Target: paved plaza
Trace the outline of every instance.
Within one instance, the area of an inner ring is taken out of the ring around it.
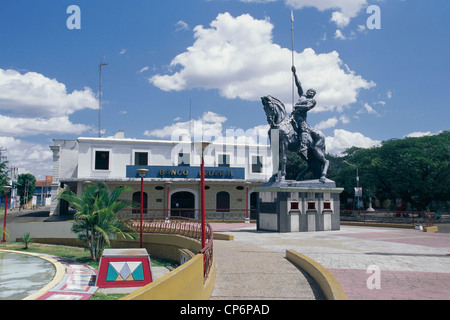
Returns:
[[[286,250],[292,249],[314,260],[329,270],[341,285],[349,300],[394,300],[398,299],[415,300],[450,299],[450,234],[442,233],[432,233],[409,229],[380,228],[368,227],[341,226],[341,230],[337,231],[298,233],[276,233],[256,231],[255,225],[244,225],[234,226],[230,224],[228,231],[226,225],[222,225],[221,229],[228,234],[234,235],[234,241],[247,251],[261,250],[278,254],[277,259],[283,259]],[[259,268],[252,264],[251,255],[248,255],[248,261],[242,260],[241,269],[255,273],[264,268],[262,264]],[[293,282],[280,276],[278,295],[284,296],[284,288],[290,288]],[[215,252],[220,253],[228,247],[230,256],[236,244],[221,244],[215,246]],[[218,266],[217,280],[222,278],[221,270]],[[268,278],[277,274],[265,274]],[[297,299],[305,298],[298,294]],[[273,263],[266,258],[268,264]],[[304,276],[299,272],[299,278]],[[277,295],[270,298],[276,299]]]
[[[304,272],[295,267],[285,258],[286,250],[293,250],[312,259],[330,271],[341,285],[349,300],[402,299],[413,299],[422,300],[441,299],[450,300],[450,233],[433,233],[410,229],[341,226],[341,230],[337,231],[295,233],[257,232],[255,224],[235,223],[211,223],[214,232],[223,232],[234,236],[234,241],[214,240],[214,251],[217,269],[216,282],[211,299],[292,299],[319,300],[323,298],[314,281]],[[80,265],[64,261],[68,274],[75,274],[68,278],[56,290],[57,295],[41,298],[74,298],[85,299],[91,293],[89,281],[82,281],[89,270],[79,269]],[[20,227],[19,235],[23,233],[22,228],[26,226],[33,227],[32,231],[33,237],[40,237],[34,232],[43,232],[41,237],[58,225],[66,223],[70,229],[70,222],[48,221],[48,215],[29,212],[11,214],[9,228],[13,231]],[[445,230],[448,225],[438,225],[439,229]],[[72,287],[79,283],[79,288]],[[75,292],[69,290],[76,288]]]

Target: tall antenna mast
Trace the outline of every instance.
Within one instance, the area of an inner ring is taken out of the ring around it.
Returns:
[[[103,63],[103,60],[102,60],[99,66],[100,77],[99,78],[99,115],[98,134],[99,139],[102,135],[101,124],[101,118],[102,100],[102,67],[107,65],[109,64]]]
[[[293,10],[291,10],[291,19],[290,17],[291,23],[291,31],[292,49],[292,67],[294,67],[294,19]],[[295,82],[294,75],[292,75],[292,107],[294,107],[295,100],[294,96],[295,96],[294,92],[295,90],[294,85],[295,87]]]
[[[190,98],[190,102],[189,119],[189,133],[191,141],[193,140],[192,129],[192,101]]]

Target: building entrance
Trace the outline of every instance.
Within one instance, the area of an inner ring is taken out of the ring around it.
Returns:
[[[195,218],[195,196],[193,193],[186,191],[180,191],[172,194],[171,199],[171,216],[178,216],[190,218]]]

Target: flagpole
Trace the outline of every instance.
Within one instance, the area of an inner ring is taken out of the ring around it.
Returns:
[[[291,23],[291,31],[292,49],[292,67],[294,67],[294,19],[293,10],[291,10],[291,19],[290,17]],[[294,75],[292,75],[292,109],[294,106],[295,100],[294,95],[295,87],[294,89],[295,82]]]

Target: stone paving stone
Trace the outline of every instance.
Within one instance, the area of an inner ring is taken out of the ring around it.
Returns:
[[[319,289],[311,278],[298,269],[281,255],[278,253],[232,241],[214,241],[214,253],[216,261],[216,278],[211,300],[246,300],[250,299],[263,300],[283,299],[284,300],[309,300],[324,299]]]
[[[350,300],[424,300],[439,299],[450,300],[450,234],[426,233],[420,230],[365,227],[341,226],[341,230],[336,231],[297,233],[258,232],[253,224],[254,230],[230,230],[225,233],[234,235],[234,242],[243,244],[250,248],[260,248],[279,253],[282,257],[289,248],[311,258],[332,272],[339,282]],[[366,282],[372,273],[367,273],[367,268],[372,265],[376,265],[380,268],[381,289],[369,289]],[[259,272],[257,268],[253,272]]]

